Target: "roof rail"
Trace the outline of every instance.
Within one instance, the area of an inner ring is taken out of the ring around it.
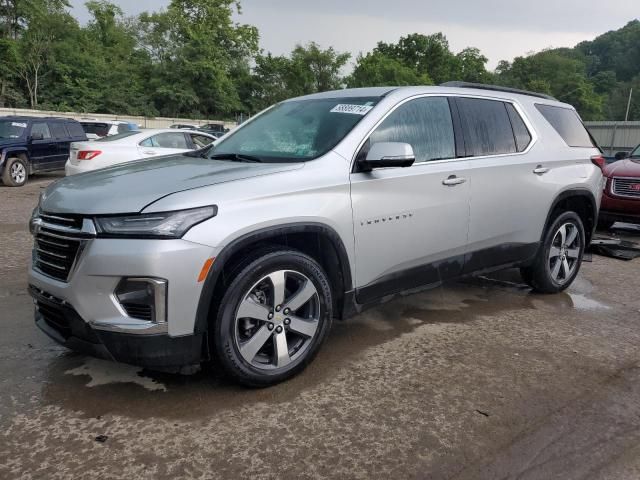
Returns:
[[[555,101],[559,101],[557,99],[549,95],[525,90],[508,87],[493,85],[459,81],[450,81],[439,85],[445,87],[468,88],[512,93],[537,97]]]

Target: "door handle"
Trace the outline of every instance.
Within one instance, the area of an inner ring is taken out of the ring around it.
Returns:
[[[464,178],[458,177],[454,175],[450,175],[447,179],[443,180],[442,184],[446,186],[454,186],[465,183],[467,180]]]
[[[151,155],[155,155],[158,153],[154,151],[143,151],[144,154]]]
[[[543,165],[538,165],[533,171],[533,173],[538,175],[542,175],[548,172],[551,169],[541,166]]]

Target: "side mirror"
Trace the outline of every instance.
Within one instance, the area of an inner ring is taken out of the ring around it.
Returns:
[[[626,152],[622,152],[622,151],[616,153],[614,158],[616,159],[614,160],[621,160],[629,157],[629,154]]]
[[[415,155],[412,147],[409,143],[395,142],[379,142],[371,145],[365,160],[360,160],[359,163],[362,171],[370,171],[377,168],[396,167],[410,167],[415,161]]]
[[[32,141],[37,140],[43,140],[44,138],[44,137],[42,133],[35,133],[30,136],[30,140]]]

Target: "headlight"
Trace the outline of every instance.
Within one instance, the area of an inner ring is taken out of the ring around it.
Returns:
[[[100,236],[118,236],[144,238],[156,237],[161,238],[181,238],[191,227],[217,215],[217,206],[210,206],[201,208],[177,211],[112,217],[100,217],[96,218]]]

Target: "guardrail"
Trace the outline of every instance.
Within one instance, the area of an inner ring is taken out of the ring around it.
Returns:
[[[49,116],[57,117],[72,118],[76,120],[88,119],[105,120],[116,120],[129,122],[137,124],[142,128],[166,128],[173,124],[187,124],[199,126],[209,123],[218,123],[223,124],[227,128],[232,128],[236,126],[236,122],[231,122],[212,119],[196,119],[176,118],[133,116],[89,113],[69,112],[64,112],[39,110],[6,108],[0,108],[0,116],[16,115],[21,116],[50,117]]]

